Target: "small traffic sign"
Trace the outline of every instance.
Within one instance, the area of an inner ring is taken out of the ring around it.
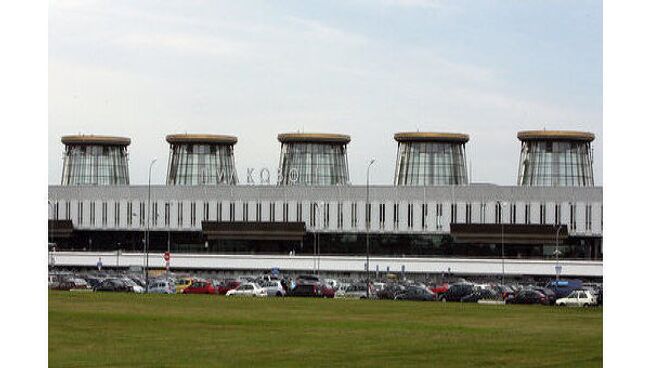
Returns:
[[[163,259],[167,262],[169,262],[171,257],[171,256],[170,252],[165,252],[163,256]]]

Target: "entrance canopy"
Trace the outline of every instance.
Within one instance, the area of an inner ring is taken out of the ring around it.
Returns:
[[[275,240],[302,241],[306,233],[305,222],[246,222],[242,221],[232,222],[202,221],[202,227],[203,233],[207,240]]]
[[[568,233],[566,225],[559,225],[559,234],[557,225],[509,224],[462,224],[452,223],[450,226],[450,234],[457,242],[472,243],[501,243],[503,235],[503,242],[510,244],[530,244],[555,243],[557,234],[557,240],[561,243],[568,237]]]
[[[71,220],[48,220],[48,238],[68,238],[72,235],[73,229],[73,224]]]

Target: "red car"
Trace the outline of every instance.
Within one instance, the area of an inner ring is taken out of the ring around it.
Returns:
[[[234,280],[227,280],[223,283],[220,283],[217,287],[217,293],[220,295],[225,295],[229,290],[236,289],[241,283],[240,281]]]
[[[429,287],[429,289],[430,291],[437,295],[444,293],[449,289],[449,284],[447,283],[445,283],[440,285],[436,285]]]
[[[184,294],[215,294],[216,290],[212,283],[205,281],[193,281],[191,285],[182,290]]]
[[[335,294],[334,289],[327,284],[324,283],[307,281],[308,282],[299,282],[291,291],[289,295],[293,296],[304,297],[315,297],[334,298]]]

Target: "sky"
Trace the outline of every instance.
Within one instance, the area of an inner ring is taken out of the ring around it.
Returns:
[[[70,0],[49,2],[48,44],[48,182],[60,184],[63,148],[60,136],[73,134],[130,136],[129,159],[131,184],[147,184],[149,162],[156,157],[151,182],[164,185],[169,151],[165,136],[174,133],[234,134],[239,140],[234,151],[240,182],[245,182],[249,167],[257,175],[262,168],[276,171],[280,153],[279,133],[300,131],[349,134],[352,140],[347,149],[351,183],[364,184],[368,160],[376,158],[370,180],[377,185],[393,183],[397,145],[392,136],[401,131],[463,132],[471,136],[466,148],[471,181],[515,186],[520,146],[515,134],[520,130],[561,129],[594,132],[594,184],[602,186],[602,91],[602,1],[434,0],[256,1],[118,1]]]

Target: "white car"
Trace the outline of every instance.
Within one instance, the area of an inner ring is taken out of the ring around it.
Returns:
[[[134,293],[144,293],[144,288],[141,286],[137,284],[132,280],[129,278],[125,277],[121,279],[124,283],[132,288]]]
[[[337,280],[333,279],[325,279],[324,281],[331,287],[336,290],[340,286]]]
[[[589,306],[593,306],[597,305],[597,299],[590,291],[584,290],[573,290],[567,297],[558,299],[556,301],[556,305],[563,306],[577,306],[582,307]]]
[[[338,289],[335,294],[335,298],[361,299],[367,298],[367,285],[364,283],[354,283]],[[371,291],[371,298],[372,296],[372,289]]]
[[[229,290],[226,294],[226,296],[236,296],[257,297],[267,297],[266,290],[262,288],[262,287],[255,283],[244,283],[235,289]]]
[[[267,296],[272,297],[270,296],[281,297],[286,296],[286,292],[282,286],[281,282],[277,280],[271,280],[273,281],[268,281],[264,282],[261,286],[264,291],[265,291]]]
[[[175,285],[171,281],[163,280],[157,280],[150,283],[148,291],[149,293],[158,294],[175,294]]]

